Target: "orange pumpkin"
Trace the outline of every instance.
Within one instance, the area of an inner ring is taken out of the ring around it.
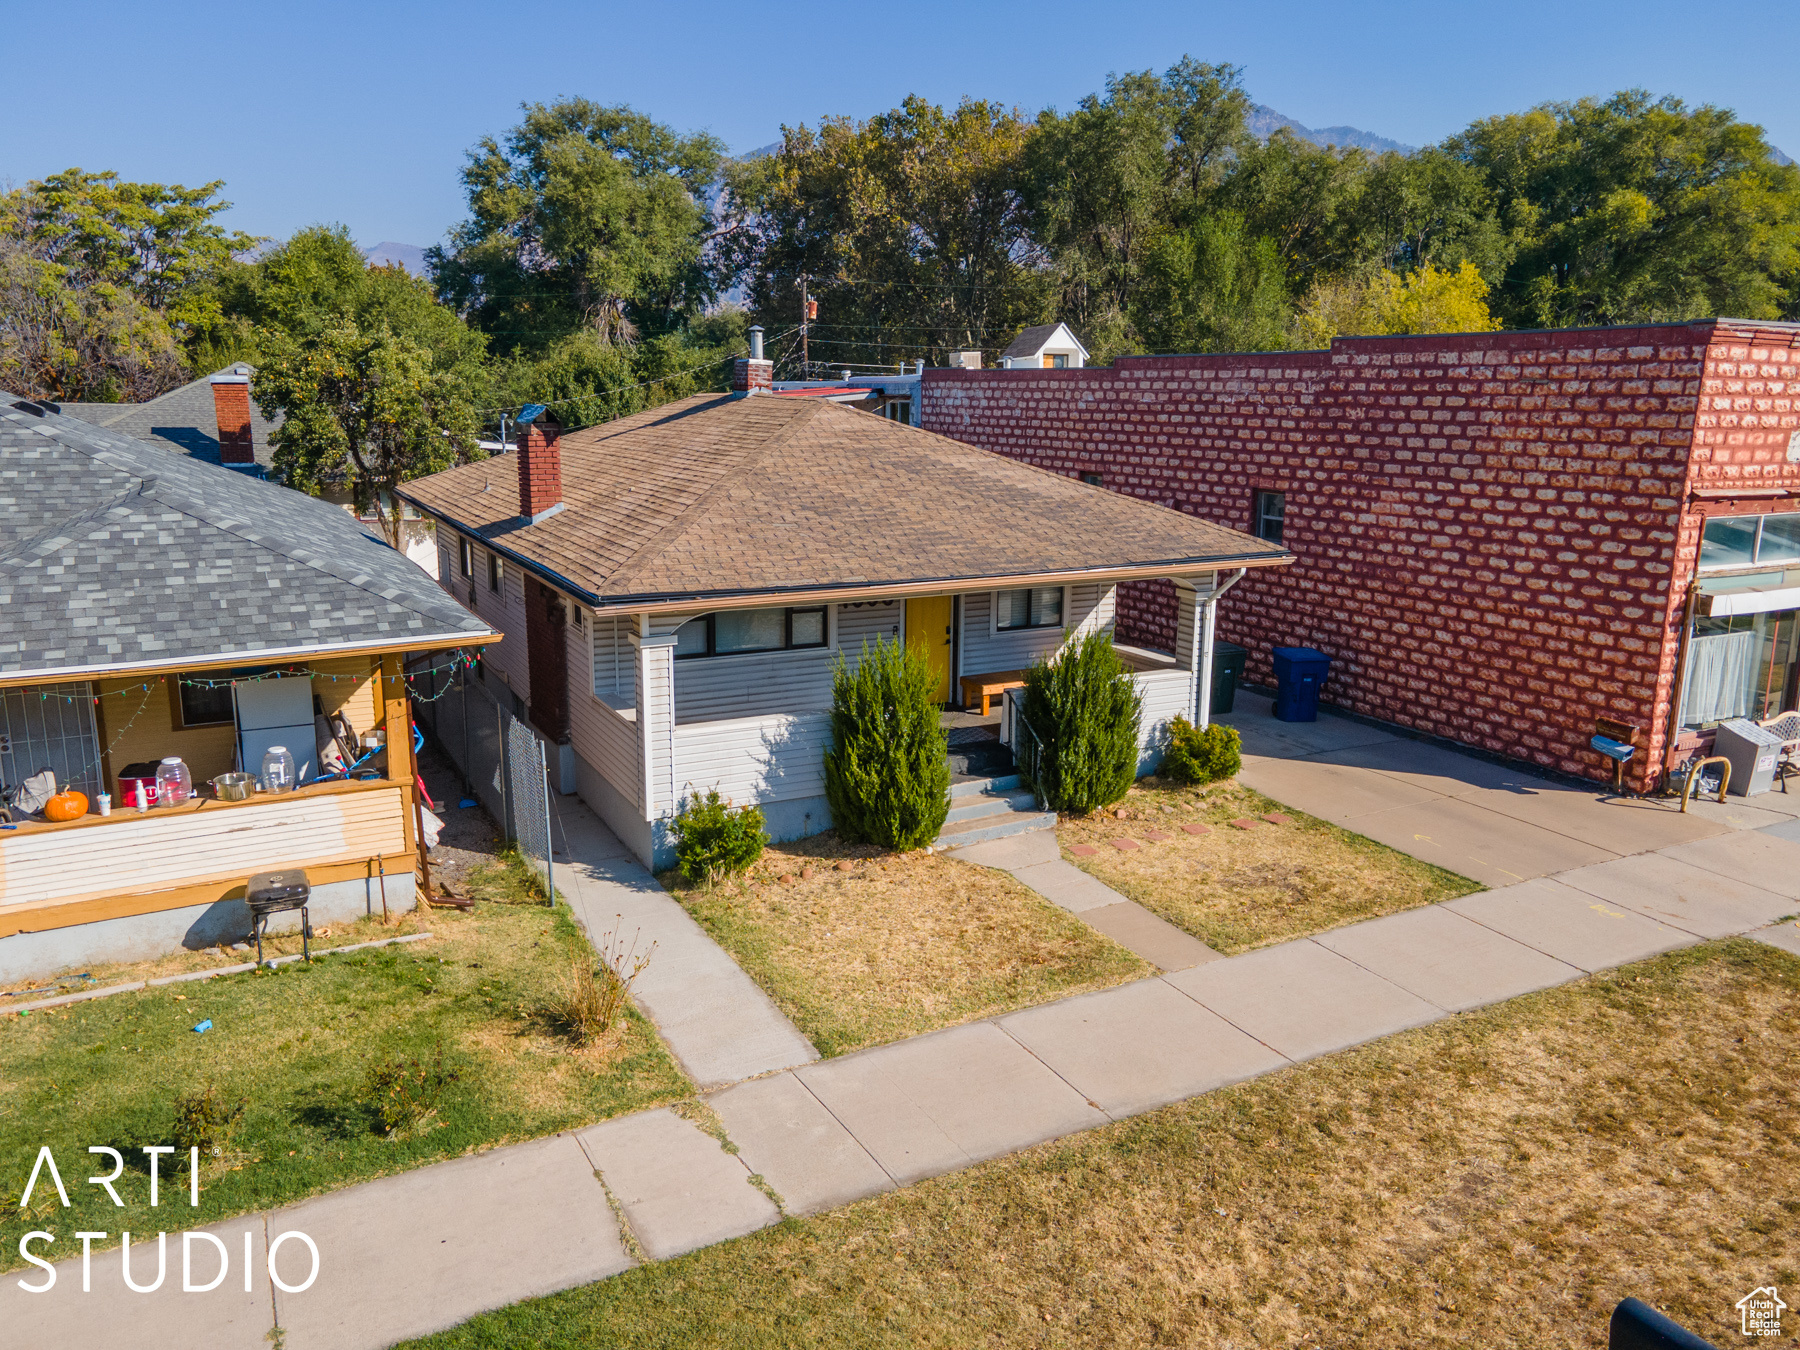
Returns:
[[[88,812],[88,800],[85,795],[72,789],[67,789],[51,797],[45,804],[43,812],[47,820],[54,822],[64,822],[78,819]]]

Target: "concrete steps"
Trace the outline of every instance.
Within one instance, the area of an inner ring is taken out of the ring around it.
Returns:
[[[943,828],[934,845],[941,848],[956,847],[1055,827],[1056,813],[1037,811],[1034,793],[1023,787],[1017,773],[992,778],[968,778],[952,784],[949,792],[950,808]]]

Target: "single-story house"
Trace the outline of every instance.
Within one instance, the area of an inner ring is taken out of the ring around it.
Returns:
[[[828,400],[773,396],[769,361],[739,360],[730,394],[703,394],[574,433],[530,423],[515,459],[465,465],[405,484],[401,494],[438,521],[443,584],[506,638],[485,653],[486,678],[505,682],[537,730],[562,747],[563,791],[577,791],[644,862],[661,867],[673,856],[667,825],[688,795],[715,787],[737,802],[759,802],[775,838],[797,838],[829,827],[822,771],[835,662],[855,660],[868,639],[899,638],[924,643],[937,667],[943,704],[961,703],[965,683],[995,682],[1084,633],[1113,625],[1115,587],[1129,578],[1169,578],[1180,598],[1182,638],[1173,655],[1133,655],[1145,697],[1142,770],[1157,763],[1174,715],[1205,721],[1213,599],[1241,570],[1288,563],[1285,548],[1145,502],[1134,501]]]
[[[140,958],[244,937],[250,921],[242,896],[251,874],[290,867],[308,872],[314,921],[363,913],[372,905],[410,906],[416,857],[406,656],[436,652],[446,664],[498,637],[415,567],[331,504],[52,410],[53,406],[3,394],[0,398],[0,700],[0,786],[16,788],[45,769],[89,799],[89,813],[60,823],[26,817],[0,832],[0,979],[18,979],[82,963]],[[341,717],[356,738],[384,729],[389,748],[362,771],[376,776],[322,781],[318,718]],[[264,751],[279,743],[295,755],[302,785],[293,793],[216,801],[209,780],[236,769],[258,772]],[[134,779],[168,756],[182,759],[201,795],[182,803],[136,810]],[[99,814],[100,794],[111,794],[111,815]]]
[[[1024,328],[1001,353],[999,365],[1003,369],[1083,369],[1089,357],[1087,349],[1065,323],[1057,322]]]

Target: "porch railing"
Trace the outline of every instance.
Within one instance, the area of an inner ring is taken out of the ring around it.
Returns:
[[[1042,743],[1023,713],[1023,690],[1009,689],[1003,692],[1002,719],[1002,740],[1011,752],[1021,779],[1029,785],[1034,795],[1035,804],[1040,811],[1046,809],[1046,800],[1040,784],[1039,766],[1042,756]]]

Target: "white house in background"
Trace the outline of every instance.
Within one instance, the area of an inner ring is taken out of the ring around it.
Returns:
[[[795,839],[831,825],[822,776],[835,662],[857,660],[866,640],[891,637],[921,644],[935,665],[945,706],[985,681],[990,687],[1074,638],[1113,625],[1115,585],[1130,578],[1174,579],[1181,616],[1175,654],[1126,651],[1144,693],[1140,773],[1159,762],[1171,717],[1207,720],[1214,600],[1242,569],[1292,563],[1284,547],[820,398],[773,395],[769,361],[738,360],[731,394],[703,394],[574,433],[530,423],[513,459],[464,465],[402,485],[401,495],[437,521],[441,584],[505,637],[484,656],[482,679],[506,683],[522,712],[560,750],[561,791],[578,793],[643,861],[658,868],[673,860],[668,825],[686,797],[711,788],[762,807],[774,838]],[[1002,719],[1016,739],[1020,718]]]
[[[1065,322],[1051,324],[1034,326],[1022,330],[1000,355],[1000,366],[1004,369],[1078,369],[1084,366],[1090,354]]]

